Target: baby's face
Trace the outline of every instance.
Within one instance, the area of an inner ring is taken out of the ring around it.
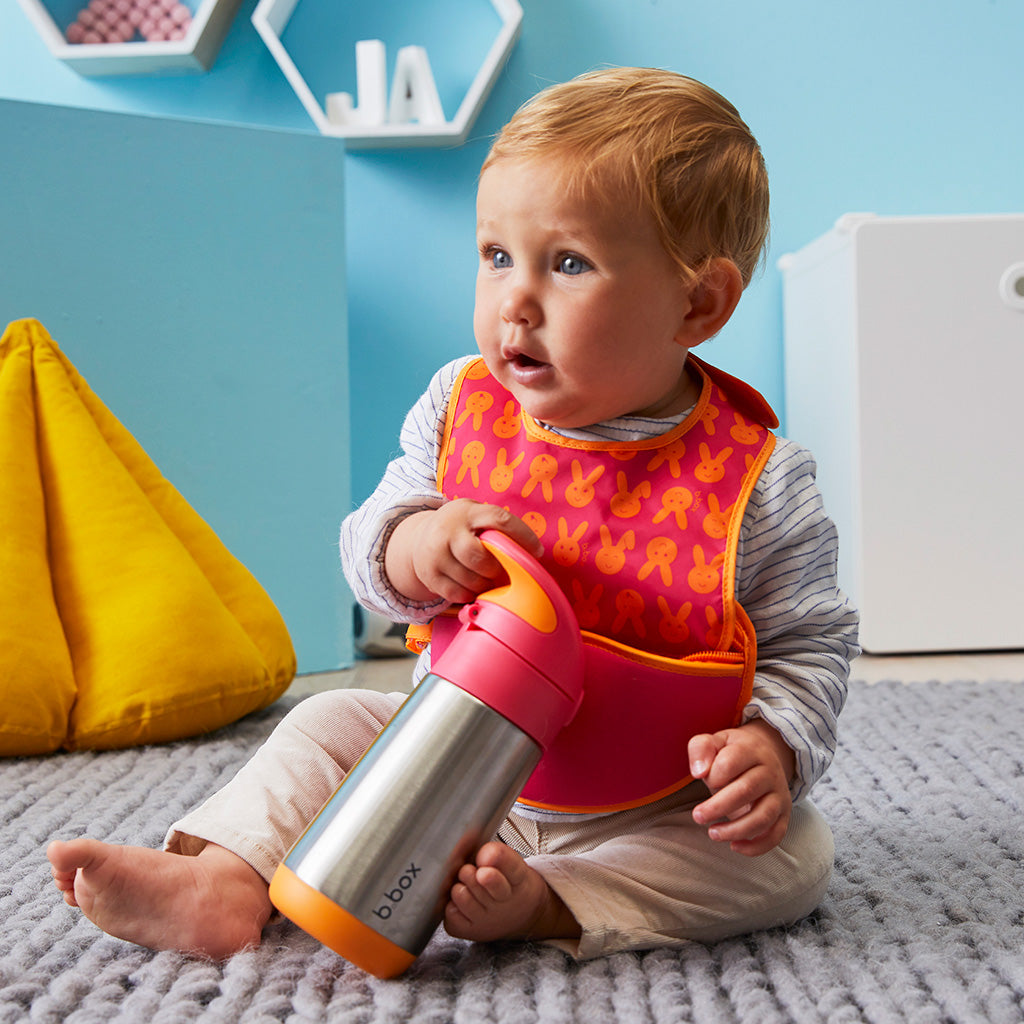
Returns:
[[[503,159],[491,165],[482,175],[477,200],[479,261],[474,320],[476,340],[489,369],[535,419],[559,428],[581,427],[630,414],[664,417],[681,412],[695,400],[695,389],[684,370],[687,337],[685,319],[692,303],[681,273],[660,244],[653,217],[622,206],[589,202],[566,194],[556,161]]]

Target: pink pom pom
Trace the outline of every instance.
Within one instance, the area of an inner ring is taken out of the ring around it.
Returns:
[[[192,14],[188,7],[182,3],[178,3],[170,10],[169,15],[173,22],[180,26],[186,26],[191,22]]]
[[[82,43],[87,44],[95,44],[104,42],[102,34],[101,35],[93,29],[89,29],[85,33],[82,39]]]
[[[69,43],[78,44],[82,42],[85,34],[85,28],[81,23],[76,21],[69,26],[65,33],[65,37]]]
[[[173,41],[178,41],[183,40],[187,34],[186,28],[179,26],[176,27],[169,33],[168,38]]]
[[[86,29],[93,27],[97,19],[95,14],[87,7],[81,10],[78,15],[78,23],[80,24]]]

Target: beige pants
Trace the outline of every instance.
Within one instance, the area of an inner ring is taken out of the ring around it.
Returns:
[[[747,858],[712,840],[692,819],[691,809],[708,795],[703,784],[697,783],[656,803],[582,822],[549,824],[511,813],[498,832],[501,839],[529,861],[573,913],[583,930],[580,940],[552,942],[575,957],[587,958],[618,951],[682,945],[691,940],[706,942],[798,920],[818,906],[831,876],[834,851],[831,830],[807,801],[795,806],[789,830],[779,847],[757,858]],[[292,845],[404,699],[404,695],[340,689],[312,696],[293,709],[235,779],[169,830],[166,849],[193,856],[210,841],[236,853],[268,880]]]

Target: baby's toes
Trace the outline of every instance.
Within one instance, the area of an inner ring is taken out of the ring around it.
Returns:
[[[481,913],[484,908],[480,897],[486,898],[486,893],[475,885],[470,885],[458,881],[452,888],[449,895],[450,905],[466,917],[471,919]]]
[[[75,893],[74,884],[74,875],[69,878],[63,877],[54,879],[57,888],[62,895],[65,902],[72,907],[79,907]]]
[[[56,887],[63,893],[73,892],[76,871],[69,872],[51,868],[51,873]]]
[[[487,898],[495,902],[504,902],[509,900],[513,893],[513,886],[504,872],[494,867],[487,866],[476,869],[476,885],[485,893]]]

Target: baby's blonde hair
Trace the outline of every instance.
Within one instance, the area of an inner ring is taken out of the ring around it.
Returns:
[[[482,169],[501,159],[557,158],[565,187],[574,194],[605,202],[631,202],[653,214],[664,249],[689,279],[697,281],[712,260],[723,257],[734,261],[747,285],[765,254],[769,227],[769,189],[766,169],[759,145],[733,105],[714,90],[693,79],[662,69],[616,68],[591,72],[543,90],[523,105],[496,138]]]

